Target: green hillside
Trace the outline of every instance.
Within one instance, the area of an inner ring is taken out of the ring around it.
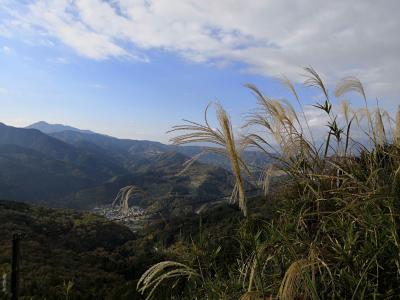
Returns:
[[[136,236],[125,227],[117,224],[108,222],[103,218],[93,215],[64,210],[56,210],[8,201],[0,201],[0,274],[10,276],[11,244],[12,234],[16,232],[21,233],[21,272],[20,295],[22,299],[131,299],[135,293],[134,281],[144,270],[142,263],[145,251],[152,251],[145,243],[139,243]],[[146,256],[146,263],[157,260],[157,254]],[[71,291],[67,291],[68,285],[72,285]]]
[[[10,201],[0,200],[0,275],[7,274],[9,286],[11,266],[11,240],[14,233],[21,233],[21,268],[20,295],[23,299],[143,299],[136,289],[137,281],[146,269],[153,264],[166,259],[176,259],[189,249],[181,248],[184,242],[199,241],[207,237],[209,246],[225,245],[221,255],[237,250],[237,244],[228,239],[223,242],[217,237],[221,234],[229,235],[237,229],[241,218],[237,208],[221,205],[203,214],[201,221],[198,215],[177,216],[167,219],[150,219],[140,232],[133,234],[128,228],[95,215],[62,209],[53,209]],[[4,294],[0,292],[0,299],[8,299]],[[161,297],[169,297],[169,291]]]
[[[135,185],[142,189],[149,196],[139,204],[145,207],[152,206],[156,208],[172,206],[177,199],[187,203],[189,211],[193,209],[196,202],[215,199],[229,193],[232,183],[229,172],[217,166],[194,162],[192,170],[181,175],[184,163],[191,158],[171,150],[171,148],[158,142],[122,140],[97,134],[68,131],[58,133],[58,139],[34,129],[17,128],[0,124],[0,167],[3,171],[0,175],[0,197],[34,203],[41,203],[51,206],[84,209],[90,209],[98,205],[111,203],[120,189],[128,185]]]

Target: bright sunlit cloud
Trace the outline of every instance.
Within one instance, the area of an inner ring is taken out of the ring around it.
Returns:
[[[4,2],[9,15],[2,23],[0,33],[28,29],[49,39],[56,39],[74,50],[79,55],[97,60],[113,58],[149,60],[146,50],[159,49],[176,53],[193,62],[212,62],[225,63],[231,61],[244,63],[248,71],[271,76],[282,74],[298,75],[299,66],[311,65],[333,81],[347,74],[358,75],[377,94],[396,92],[400,89],[396,83],[400,68],[398,56],[400,45],[398,35],[400,20],[397,16],[400,3],[394,0],[378,4],[374,1],[353,1],[350,6],[348,1],[226,1],[128,0],[103,1],[99,0],[34,1],[26,5],[15,5],[13,0]]]

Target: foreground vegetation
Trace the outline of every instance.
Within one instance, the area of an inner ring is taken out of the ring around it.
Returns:
[[[249,133],[239,139],[235,137],[230,120],[223,108],[217,104],[218,128],[213,127],[206,118],[204,124],[189,122],[173,130],[184,133],[173,139],[176,144],[199,142],[212,143],[220,147],[208,149],[230,159],[236,183],[231,199],[237,203],[243,215],[240,221],[232,225],[228,232],[218,232],[218,227],[212,232],[204,233],[203,222],[199,222],[198,235],[184,238],[163,250],[179,259],[163,261],[147,269],[138,283],[138,290],[149,299],[274,299],[379,299],[396,298],[400,293],[400,241],[399,237],[400,181],[400,112],[394,117],[368,102],[362,84],[355,78],[345,78],[336,86],[334,95],[330,93],[318,74],[311,68],[306,68],[306,86],[319,89],[324,99],[313,107],[324,114],[326,133],[321,141],[312,128],[294,85],[288,80],[282,80],[298,103],[296,110],[286,101],[267,97],[254,86],[247,85],[258,99],[258,109],[250,114],[245,125]],[[269,206],[269,214],[249,200],[246,193],[246,182],[261,174],[259,182],[265,193],[265,201]],[[276,162],[265,170],[246,164],[241,157],[241,151],[255,147]],[[354,111],[347,101],[340,100],[349,91],[364,102],[364,107]],[[270,181],[275,173],[284,174],[286,182],[276,191],[270,192]],[[219,220],[225,224],[224,216]]]
[[[127,227],[109,222],[103,218],[92,214],[75,212],[70,210],[52,209],[9,201],[0,201],[0,278],[6,277],[6,294],[0,289],[0,299],[10,299],[11,243],[13,233],[21,233],[20,252],[20,299],[140,299],[134,288],[135,281],[149,264],[156,262],[163,258],[152,252],[152,240],[140,237],[132,233]]]
[[[0,278],[6,277],[6,294],[0,288],[0,299],[10,299],[11,245],[13,233],[21,233],[20,286],[20,299],[144,299],[135,289],[138,279],[149,266],[163,260],[175,260],[184,248],[184,242],[206,237],[217,243],[219,234],[227,236],[237,227],[241,219],[240,210],[221,204],[212,210],[202,212],[201,225],[199,228],[200,216],[191,214],[150,219],[140,231],[134,234],[126,227],[92,214],[62,209],[53,209],[10,201],[0,200]],[[224,250],[229,249],[230,239],[219,241],[224,244]],[[261,205],[260,201],[250,201],[250,205]],[[264,202],[263,209],[267,208]]]

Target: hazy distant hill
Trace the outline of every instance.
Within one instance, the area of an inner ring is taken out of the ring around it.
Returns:
[[[138,154],[149,151],[162,152],[169,151],[168,146],[158,142],[143,140],[139,140],[121,139],[97,133],[87,130],[83,130],[65,125],[51,124],[41,121],[30,125],[26,128],[36,129],[59,139],[70,144],[77,145],[83,145],[89,142],[103,148],[104,149],[112,152],[117,151],[127,151],[132,154]]]
[[[127,185],[136,185],[142,188],[149,197],[140,200],[141,206],[172,207],[177,203],[186,205],[189,210],[196,202],[220,197],[228,193],[232,186],[230,173],[220,167],[196,162],[187,174],[177,175],[183,169],[183,163],[190,158],[171,149],[176,149],[157,142],[143,141],[123,140],[96,134],[91,134],[74,131],[64,131],[47,134],[35,129],[17,128],[0,124],[0,197],[4,198],[45,204],[59,207],[90,208],[99,204],[110,203],[121,188]]]
[[[93,178],[99,180],[103,180],[109,177],[120,173],[124,171],[117,160],[112,157],[108,156],[103,153],[92,151],[88,149],[80,149],[70,144],[61,141],[46,134],[45,134],[38,130],[32,129],[17,128],[5,125],[0,122],[0,145],[14,145],[33,150],[46,156],[47,158],[72,164],[82,172],[86,173]]]
[[[142,140],[121,139],[105,135],[89,132],[93,134],[85,134],[88,132],[68,126],[53,125],[43,122],[38,122],[27,127],[39,129],[40,131],[42,126],[38,126],[37,124],[45,123],[47,131],[50,135],[67,143],[77,146],[93,150],[97,146],[102,148],[112,155],[123,159],[127,156],[147,156],[156,153],[171,151],[178,152],[189,157],[195,156],[204,151],[205,147],[199,146],[182,146],[166,145],[158,142]],[[199,158],[200,162],[217,165],[230,170],[230,165],[229,161],[214,153],[207,153]],[[243,154],[244,159],[249,163],[255,165],[265,165],[269,163],[265,155],[259,152],[253,151],[248,151]]]
[[[91,134],[95,133],[89,130],[84,130],[73,127],[67,125],[59,124],[50,124],[44,121],[40,121],[35,123],[34,123],[26,127],[28,129],[37,129],[47,134],[49,133],[65,131],[67,130],[71,131],[75,131],[85,133]]]
[[[104,153],[111,156],[119,161],[120,163],[129,168],[129,164],[136,160],[146,157],[150,157],[154,155],[174,150],[168,146],[158,142],[137,140],[121,139],[116,138],[99,134],[88,134],[75,131],[64,131],[60,132],[56,132],[49,134],[51,136],[80,149]]]

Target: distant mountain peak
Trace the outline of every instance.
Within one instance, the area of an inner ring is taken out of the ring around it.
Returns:
[[[39,121],[37,122],[32,124],[29,126],[36,125],[52,125],[44,121]]]
[[[91,134],[95,134],[95,132],[88,130],[84,130],[76,128],[71,126],[60,124],[51,124],[44,121],[39,121],[28,126],[25,128],[32,129],[36,129],[46,134],[67,131],[73,131],[83,133]]]

